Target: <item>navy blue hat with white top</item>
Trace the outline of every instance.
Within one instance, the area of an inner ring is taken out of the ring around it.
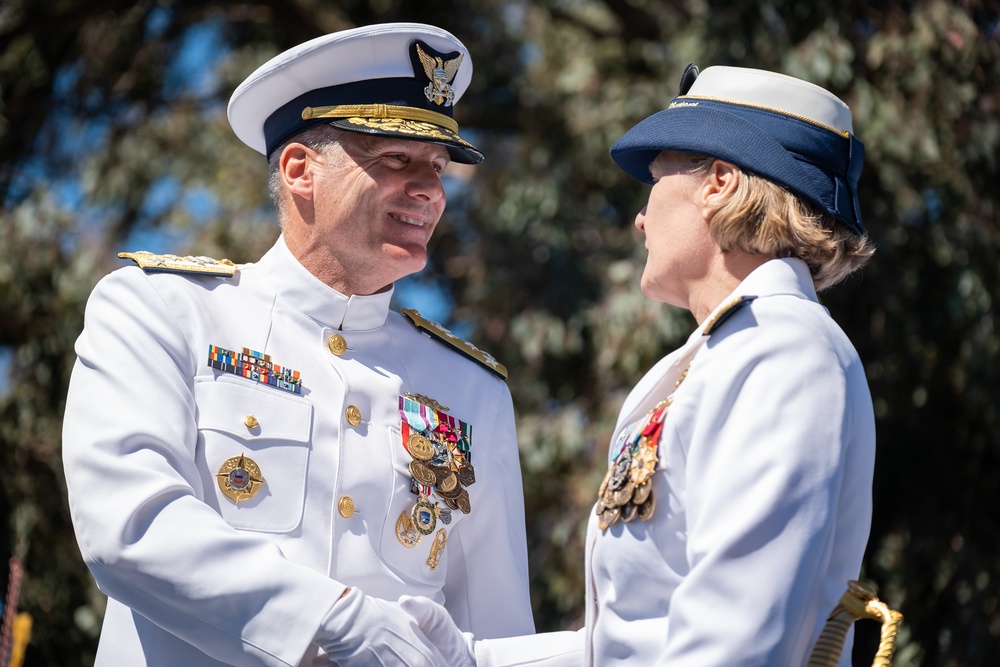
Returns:
[[[691,64],[682,76],[679,94],[666,109],[648,117],[624,134],[611,148],[611,156],[627,174],[644,183],[652,183],[649,165],[663,149],[717,157],[782,186],[832,216],[860,236],[864,233],[856,190],[864,159],[864,145],[854,136],[850,108],[827,90],[799,79],[763,70],[720,66],[710,67],[701,72]]]
[[[228,118],[237,136],[247,145],[268,157],[287,140],[316,125],[327,123],[343,130],[442,144],[447,148],[453,161],[472,164],[483,161],[483,154],[459,135],[459,127],[454,118],[454,107],[471,82],[472,64],[468,50],[455,36],[437,27],[415,23],[388,23],[350,29],[318,37],[279,54],[257,69],[235,89],[228,106]]]

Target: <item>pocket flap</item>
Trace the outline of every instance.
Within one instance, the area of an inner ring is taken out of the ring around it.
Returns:
[[[311,433],[312,405],[306,400],[258,385],[252,386],[223,376],[212,380],[196,382],[194,387],[195,399],[198,409],[197,423],[199,429],[220,431],[244,438],[250,437],[266,440],[281,440],[307,444]]]

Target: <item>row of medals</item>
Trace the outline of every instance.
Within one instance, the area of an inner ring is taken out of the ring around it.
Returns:
[[[655,471],[658,460],[657,452],[658,438],[648,436],[646,432],[653,423],[651,418],[638,442],[624,447],[610,467],[600,486],[596,508],[599,528],[603,531],[620,520],[627,523],[635,519],[648,520],[653,514],[655,507],[655,500],[652,490],[652,476]]]
[[[468,515],[472,509],[467,488],[476,482],[474,468],[462,452],[453,452],[447,442],[437,444],[425,435],[417,433],[410,435],[406,446],[413,459],[408,465],[411,475],[411,492],[419,497],[410,512],[401,514],[396,527],[397,539],[408,549],[417,546],[423,537],[434,532],[439,518],[446,525],[451,523],[451,511],[456,509]],[[434,569],[446,541],[446,533],[442,527],[435,536],[428,564]],[[448,508],[443,508],[423,491],[430,487]]]
[[[652,489],[652,477],[658,462],[658,447],[665,414],[673,399],[673,392],[648,412],[638,441],[625,446],[611,465],[600,486],[595,510],[598,517],[598,527],[603,531],[620,520],[627,524],[637,518],[643,521],[650,520],[655,509],[655,501]],[[674,386],[674,392],[686,378],[690,365],[681,374]]]

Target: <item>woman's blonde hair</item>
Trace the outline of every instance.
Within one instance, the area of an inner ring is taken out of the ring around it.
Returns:
[[[724,252],[735,250],[772,258],[795,257],[805,261],[810,268],[817,291],[831,287],[865,265],[874,253],[874,248],[867,235],[859,236],[828,214],[820,213],[810,204],[781,186],[742,169],[739,183],[733,194],[713,211],[709,223],[709,230],[715,242]],[[691,166],[689,173],[696,174],[706,172],[717,158],[686,153]]]

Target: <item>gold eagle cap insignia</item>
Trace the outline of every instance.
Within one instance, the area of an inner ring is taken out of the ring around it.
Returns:
[[[429,55],[423,50],[419,42],[416,45],[416,51],[426,76],[430,82],[424,91],[428,100],[439,105],[450,106],[454,104],[455,92],[450,84],[457,72],[465,55],[460,54],[455,58],[445,61],[442,57]]]

